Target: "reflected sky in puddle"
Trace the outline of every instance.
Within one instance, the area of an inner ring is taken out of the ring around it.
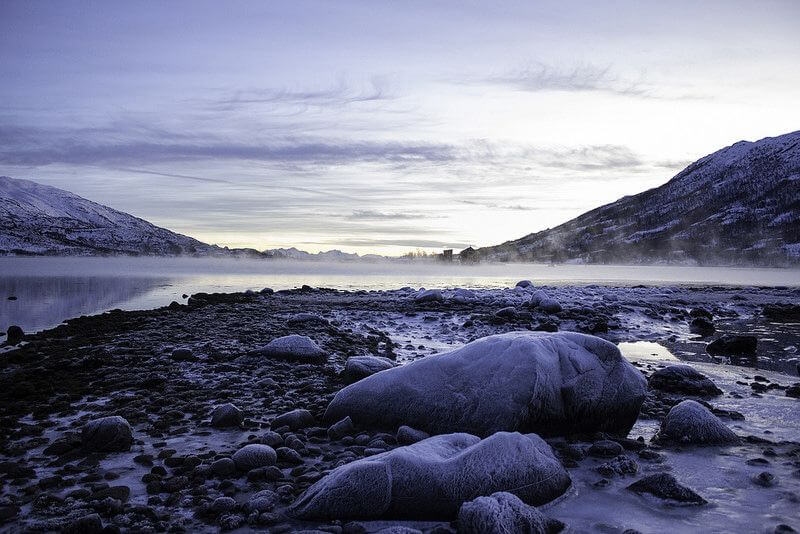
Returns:
[[[639,341],[635,342],[622,342],[618,344],[619,349],[626,358],[638,360],[676,362],[680,360],[675,356],[665,347],[659,343],[647,341]]]

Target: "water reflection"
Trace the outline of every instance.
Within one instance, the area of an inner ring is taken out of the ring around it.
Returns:
[[[109,310],[147,294],[155,288],[168,284],[169,280],[164,278],[142,277],[135,278],[104,276],[2,276],[0,280],[0,328],[4,333],[11,324],[20,325],[26,333],[56,326],[65,319]],[[17,300],[8,300],[9,295]]]

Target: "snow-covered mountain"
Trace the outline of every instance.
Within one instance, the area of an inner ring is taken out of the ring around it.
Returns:
[[[231,252],[170,231],[133,216],[85,199],[67,191],[26,180],[0,177],[0,254],[80,255],[126,254],[133,255],[226,255]]]
[[[509,261],[613,263],[678,262],[682,263],[723,264],[800,265],[800,131],[753,142],[741,141],[702,158],[689,166],[664,185],[592,210],[559,226],[495,246],[478,249],[479,258],[500,261]]]

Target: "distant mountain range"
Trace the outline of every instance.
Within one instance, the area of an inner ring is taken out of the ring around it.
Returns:
[[[293,248],[258,251],[254,249],[231,249],[208,244],[154,225],[144,220],[88,200],[64,190],[30,181],[2,176],[0,180],[0,255],[69,255],[204,256],[270,258],[281,258],[313,261],[318,260],[356,261],[385,259],[381,256],[350,254],[335,250],[313,254]]]
[[[686,263],[726,265],[749,264],[782,266],[800,264],[800,130],[791,133],[754,142],[741,141],[695,161],[664,185],[592,210],[561,225],[495,246],[470,251],[475,259],[495,261],[602,263]]]

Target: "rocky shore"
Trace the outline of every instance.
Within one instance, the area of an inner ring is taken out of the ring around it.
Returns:
[[[524,282],[504,290],[447,289],[349,292],[314,288],[194,296],[158,310],[108,313],[70,320],[54,329],[34,334],[10,331],[0,352],[0,531],[7,532],[345,532],[618,532],[705,531],[792,532],[800,527],[800,385],[797,350],[800,345],[800,291],[791,288],[540,286]],[[657,342],[672,358],[648,354],[651,342]]]

